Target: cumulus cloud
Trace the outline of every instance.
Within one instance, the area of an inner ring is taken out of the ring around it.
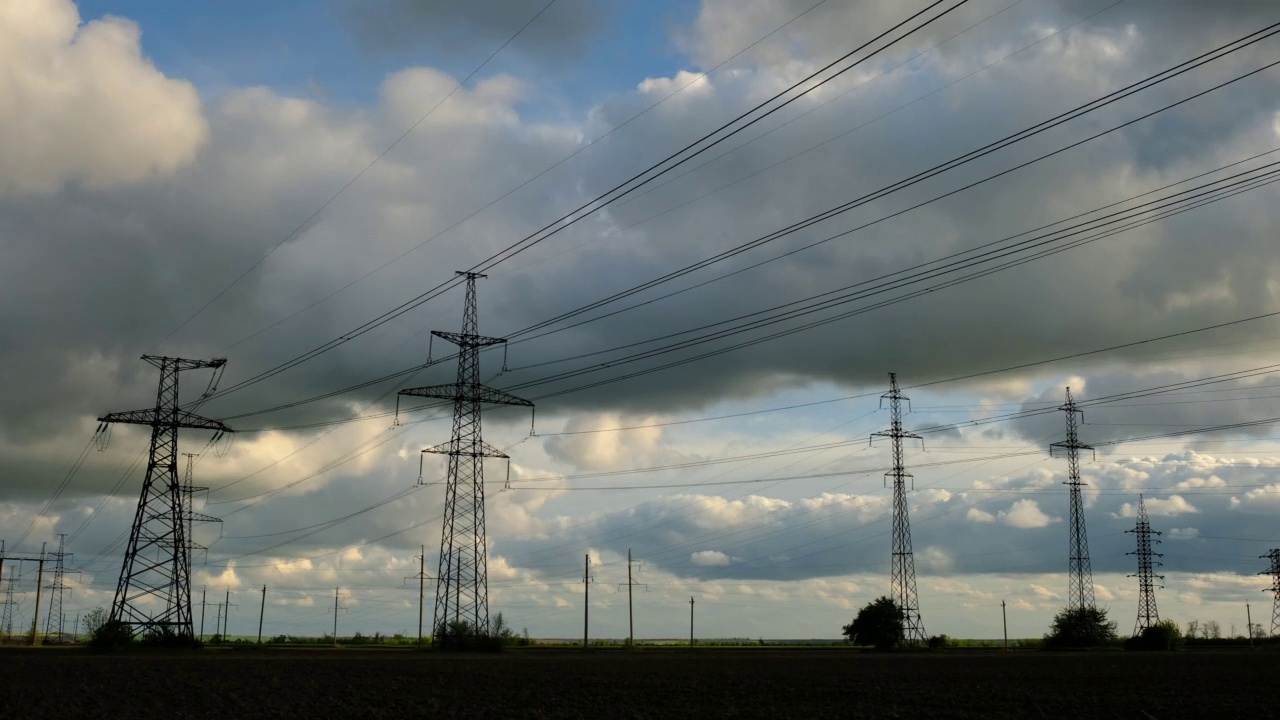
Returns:
[[[966,519],[972,522],[983,523],[993,523],[997,520],[993,514],[976,508],[969,508],[966,514]]]
[[[109,17],[82,25],[72,0],[13,0],[0,6],[0,65],[7,69],[0,74],[0,135],[10,139],[0,157],[0,193],[50,193],[75,180],[95,190],[169,175],[192,164],[210,134],[196,89],[188,82],[164,76],[142,55],[139,26],[123,18]]]
[[[1011,527],[1022,529],[1041,528],[1056,522],[1061,522],[1061,518],[1052,518],[1043,512],[1036,501],[1029,499],[1021,499],[1014,502],[1007,511],[1000,511],[997,516],[1002,523]]]
[[[701,566],[724,566],[731,564],[731,558],[727,555],[721,552],[712,550],[703,550],[691,554],[690,560],[693,564]]]
[[[1172,495],[1166,498],[1148,498],[1143,501],[1146,507],[1149,516],[1174,516],[1184,514],[1192,514],[1200,511],[1181,495]],[[1138,510],[1138,503],[1124,503],[1117,512],[1118,516],[1127,518],[1136,517]]]

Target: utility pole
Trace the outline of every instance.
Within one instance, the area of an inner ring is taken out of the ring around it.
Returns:
[[[592,580],[590,573],[590,555],[588,552],[584,559],[584,574],[583,578],[584,588],[584,624],[583,647],[585,651],[589,646],[589,587]]]
[[[1273,593],[1273,607],[1270,632],[1271,638],[1280,635],[1280,549],[1272,549],[1265,555],[1260,557],[1271,560],[1271,564],[1268,570],[1258,574],[1261,575],[1270,575],[1272,579],[1272,585],[1268,591]]]
[[[204,636],[205,610],[207,606],[206,601],[206,597],[207,587],[202,587],[201,604],[200,636],[200,641],[203,642]]]
[[[628,612],[629,624],[628,647],[633,647],[635,643],[634,638],[633,590],[633,587],[639,584],[647,589],[647,585],[636,583],[633,580],[632,574],[633,562],[631,549],[629,547],[627,559],[627,575],[628,579],[626,585],[628,596]]]
[[[37,561],[38,565],[38,571],[36,587],[35,609],[31,629],[31,645],[36,646],[40,644],[40,636],[38,630],[38,620],[40,611],[41,593],[44,565],[46,561],[45,552],[46,544],[42,543],[42,548],[40,556]]]
[[[223,628],[222,639],[224,644],[228,644],[229,626],[229,619],[230,609],[235,606],[231,604],[229,599],[230,595],[229,587],[227,587],[223,615]]]
[[[78,642],[78,628],[81,614],[77,613],[74,624],[72,643]]]
[[[419,648],[423,647],[424,639],[423,624],[424,614],[425,592],[425,581],[428,579],[434,579],[425,573],[425,545],[421,545],[421,555],[414,556],[420,561],[420,566],[419,573],[415,575],[406,577],[405,581],[416,578],[419,582],[418,643]]]
[[[1068,479],[1064,484],[1069,486],[1070,503],[1069,540],[1069,576],[1068,609],[1077,610],[1095,607],[1095,599],[1081,491],[1083,484],[1080,477],[1079,450],[1093,450],[1092,446],[1079,442],[1077,431],[1078,416],[1084,415],[1075,404],[1069,386],[1066,390],[1066,402],[1058,408],[1066,414],[1066,440],[1049,446],[1051,455],[1057,450],[1065,450],[1068,461]]]
[[[875,433],[871,437],[886,437],[892,440],[893,469],[885,474],[886,484],[890,479],[893,484],[893,518],[891,560],[891,595],[902,615],[901,622],[903,639],[908,644],[922,644],[926,642],[926,634],[920,616],[906,494],[907,480],[911,479],[913,488],[913,476],[906,471],[902,443],[903,439],[922,439],[920,435],[904,430],[902,401],[910,401],[900,391],[895,373],[889,373],[890,391],[881,397],[881,406],[886,399],[890,401],[891,423],[889,430]]]
[[[1254,648],[1253,625],[1251,619],[1251,611],[1250,604],[1246,602],[1247,624],[1247,633],[1249,640],[1250,648]]]
[[[260,607],[260,615],[258,629],[257,644],[262,645],[262,635],[263,621],[265,610],[265,599],[267,590],[267,586],[265,584],[262,588],[262,597]]]
[[[62,642],[64,631],[64,617],[63,608],[64,592],[68,589],[65,583],[65,574],[70,573],[78,573],[80,571],[66,568],[66,560],[73,555],[65,551],[66,533],[60,533],[58,551],[53,554],[54,563],[52,583],[45,589],[51,590],[50,597],[50,607],[46,619],[45,637],[52,636],[56,638],[55,642]]]
[[[1152,531],[1142,496],[1140,496],[1137,519],[1135,528],[1125,532],[1136,534],[1137,550],[1126,554],[1138,556],[1138,574],[1132,574],[1127,577],[1138,577],[1140,595],[1138,613],[1134,631],[1135,637],[1159,622],[1159,618],[1154,589],[1163,585],[1157,585],[1155,580],[1164,580],[1163,576],[1154,574],[1154,567],[1162,565],[1161,561],[1153,560],[1153,557],[1162,557],[1161,553],[1153,552],[1152,547],[1153,543],[1158,544],[1160,532]]]
[[[481,431],[481,408],[484,403],[533,407],[532,402],[481,384],[479,354],[482,348],[504,344],[506,339],[479,336],[475,281],[486,276],[470,272],[458,272],[466,281],[466,295],[461,333],[432,331],[432,336],[441,338],[458,346],[458,369],[455,383],[400,390],[399,395],[434,398],[453,401],[453,435],[448,443],[425,449],[424,453],[442,454],[448,456],[448,465],[432,637],[448,632],[455,622],[465,622],[474,636],[488,636],[489,618],[487,574],[487,539],[485,529],[483,458],[490,457],[509,459],[507,455],[483,441]]]
[[[1003,647],[1006,652],[1008,649],[1007,616],[1006,603],[1002,598],[1001,606],[1002,610],[1003,642]]]
[[[221,643],[222,637],[222,625],[223,603],[215,603],[216,610],[215,633],[214,637],[218,638]]]
[[[333,625],[333,643],[336,648],[338,646],[337,621],[339,611],[346,611],[345,607],[340,606],[339,601],[339,592],[340,588],[335,587],[333,616],[334,614]]]
[[[154,408],[113,413],[98,418],[101,430],[113,423],[144,425],[152,428],[148,465],[131,530],[110,615],[111,620],[123,622],[134,635],[157,631],[167,632],[179,638],[194,640],[190,592],[190,548],[187,529],[190,521],[183,486],[179,479],[177,467],[179,428],[215,431],[214,441],[233,431],[223,423],[197,415],[183,408],[179,401],[179,376],[182,371],[212,369],[216,372],[204,396],[211,395],[226,359],[196,360],[143,354],[142,359],[161,370]]]
[[[691,596],[689,601],[690,609],[690,635],[689,646],[692,650],[694,646],[694,605],[695,601],[693,596]]]

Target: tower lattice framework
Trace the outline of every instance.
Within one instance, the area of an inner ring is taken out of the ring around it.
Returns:
[[[66,534],[60,532],[58,550],[53,555],[53,569],[51,583],[44,588],[51,591],[49,609],[46,618],[45,636],[52,639],[56,642],[61,642],[64,638],[64,628],[65,620],[63,611],[64,603],[64,594],[69,589],[65,582],[67,573],[76,573],[80,571],[67,568],[67,560],[73,557],[71,553],[66,552]]]
[[[904,430],[902,401],[910,401],[900,391],[895,373],[889,373],[890,389],[881,399],[889,401],[891,420],[890,430],[874,433],[872,437],[886,437],[892,440],[893,467],[884,477],[893,484],[893,513],[891,559],[891,596],[903,613],[902,624],[904,641],[910,644],[926,642],[926,633],[920,616],[907,501],[907,483],[914,477],[905,470],[902,439],[921,439],[920,435]]]
[[[1271,587],[1267,590],[1273,594],[1273,603],[1270,632],[1271,637],[1280,636],[1280,549],[1273,549],[1268,553],[1260,557],[1271,560],[1270,569],[1258,574],[1271,576],[1272,582]]]
[[[479,336],[475,281],[486,276],[470,272],[459,272],[466,280],[466,294],[461,333],[433,331],[433,335],[458,346],[458,367],[456,383],[401,390],[400,395],[445,399],[453,402],[453,430],[450,442],[421,451],[447,455],[447,475],[433,623],[433,638],[455,633],[455,623],[466,622],[469,634],[486,635],[490,632],[487,587],[487,541],[485,527],[483,458],[509,458],[506,454],[484,442],[481,431],[481,412],[483,403],[534,407],[530,401],[481,384],[479,376],[479,355],[482,348],[506,343],[506,339]]]
[[[190,551],[186,496],[177,469],[179,428],[211,430],[221,434],[234,432],[221,422],[202,417],[179,406],[179,376],[182,371],[223,368],[226,359],[194,360],[145,354],[142,359],[161,370],[154,408],[114,413],[99,418],[100,422],[144,425],[152,427],[148,463],[110,615],[111,619],[127,623],[134,634],[160,633],[183,639],[194,639],[190,592]]]
[[[14,597],[18,576],[12,575],[6,579],[7,583],[5,587],[4,600],[0,604],[4,608],[0,615],[0,630],[3,634],[3,639],[7,640],[13,637],[14,615],[14,610],[17,604]]]
[[[1095,607],[1095,599],[1081,488],[1079,452],[1083,450],[1093,450],[1092,446],[1081,443],[1078,438],[1078,418],[1082,413],[1076,404],[1068,387],[1066,391],[1066,402],[1058,408],[1066,414],[1066,441],[1051,444],[1050,452],[1065,451],[1068,462],[1068,479],[1064,484],[1069,486],[1070,506],[1069,531],[1069,570],[1068,609],[1076,610]]]
[[[195,459],[200,455],[193,453],[181,453],[186,460],[182,483],[183,509],[183,516],[185,520],[185,537],[187,548],[187,556],[192,559],[196,550],[207,551],[207,547],[195,541],[194,536],[194,522],[212,522],[221,523],[222,519],[202,513],[196,512],[194,508],[194,496],[198,493],[207,492],[210,488],[201,486],[193,486],[193,468]]]
[[[1155,588],[1164,586],[1155,584],[1157,580],[1163,581],[1164,576],[1155,574],[1154,569],[1163,563],[1152,558],[1160,558],[1163,554],[1153,551],[1153,544],[1159,544],[1160,531],[1152,531],[1143,500],[1140,495],[1137,519],[1135,528],[1126,532],[1135,534],[1136,550],[1127,554],[1136,556],[1138,560],[1138,572],[1128,576],[1138,578],[1139,592],[1138,614],[1134,630],[1134,636],[1141,634],[1143,630],[1156,624],[1160,621],[1155,594]]]

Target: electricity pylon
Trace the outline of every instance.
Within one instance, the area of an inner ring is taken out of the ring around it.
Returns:
[[[1082,501],[1079,456],[1079,450],[1093,450],[1092,446],[1079,442],[1077,431],[1077,415],[1082,415],[1067,387],[1065,404],[1059,407],[1066,414],[1066,441],[1051,444],[1051,455],[1057,450],[1065,450],[1068,461],[1068,479],[1064,484],[1069,486],[1070,501],[1069,540],[1069,566],[1068,609],[1075,610],[1095,607],[1095,599],[1091,567]]]
[[[1155,581],[1164,579],[1163,575],[1155,575],[1154,568],[1163,564],[1152,557],[1162,557],[1161,553],[1153,552],[1152,547],[1153,543],[1160,543],[1158,537],[1161,533],[1151,529],[1144,503],[1140,495],[1137,519],[1135,528],[1126,532],[1136,534],[1137,550],[1126,554],[1138,556],[1138,573],[1129,575],[1138,579],[1140,593],[1138,611],[1134,632],[1134,636],[1140,635],[1142,631],[1157,624],[1160,620],[1154,590],[1163,585],[1156,585]]]
[[[0,630],[3,634],[3,640],[7,641],[13,637],[14,610],[17,604],[14,598],[15,587],[18,579],[16,575],[11,575],[7,579],[7,583],[4,594],[4,600],[0,604],[4,608],[0,615]]]
[[[199,416],[179,406],[179,376],[182,371],[201,369],[221,369],[226,359],[200,360],[145,355],[141,358],[161,370],[155,408],[114,413],[98,418],[104,424],[119,423],[145,425],[152,428],[148,464],[111,611],[111,620],[126,623],[133,634],[154,632],[183,640],[193,639],[190,587],[190,546],[188,540],[187,504],[177,470],[178,430],[182,428],[216,431],[215,440],[232,430],[221,422]]]
[[[185,535],[188,558],[194,557],[194,550],[207,551],[207,548],[194,540],[193,526],[195,521],[222,523],[221,519],[194,511],[194,494],[207,491],[209,487],[198,487],[193,485],[193,461],[200,455],[193,453],[181,453],[187,459],[182,483],[183,505],[183,516],[185,520]]]
[[[64,619],[63,615],[64,593],[68,588],[64,581],[67,573],[79,573],[79,570],[70,569],[66,568],[66,561],[73,555],[65,551],[66,533],[60,533],[58,551],[53,554],[54,567],[52,582],[44,588],[51,590],[49,611],[46,620],[45,636],[54,638],[54,642],[62,642],[64,638]]]
[[[902,439],[921,439],[920,435],[904,430],[903,425],[902,401],[908,400],[899,389],[895,373],[889,373],[890,391],[881,397],[890,401],[891,426],[889,430],[873,433],[872,437],[886,437],[892,439],[893,467],[884,477],[893,483],[893,518],[891,560],[891,596],[902,613],[903,640],[908,644],[923,643],[927,640],[918,605],[917,588],[907,504],[907,481],[914,477],[905,468]]]
[[[1258,574],[1263,575],[1270,575],[1272,579],[1272,585],[1269,591],[1273,593],[1273,607],[1270,633],[1272,637],[1280,636],[1280,549],[1272,549],[1269,553],[1260,557],[1272,560],[1269,570]]]
[[[489,634],[489,614],[487,588],[487,541],[485,530],[483,459],[487,457],[510,458],[505,454],[483,441],[481,433],[481,408],[484,403],[534,407],[530,401],[481,384],[479,377],[479,353],[482,348],[506,343],[506,339],[480,336],[478,330],[475,281],[486,276],[470,272],[458,272],[466,281],[466,295],[461,333],[432,331],[432,335],[458,345],[458,369],[456,383],[401,390],[400,395],[452,400],[454,406],[452,438],[448,443],[428,448],[421,452],[447,455],[448,464],[432,636],[437,639],[461,630],[459,623],[466,623],[468,634],[479,636]]]

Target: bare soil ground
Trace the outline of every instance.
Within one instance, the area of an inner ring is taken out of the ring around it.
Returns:
[[[0,718],[50,717],[89,718],[526,718],[766,718],[886,717],[909,718],[1201,718],[1272,717],[1280,652],[1191,651],[1173,654],[1093,653],[1080,654],[956,652],[882,655],[830,650],[731,650],[600,652],[513,651],[499,656],[450,656],[402,651],[324,650],[94,656],[74,650],[46,650],[0,652]]]

